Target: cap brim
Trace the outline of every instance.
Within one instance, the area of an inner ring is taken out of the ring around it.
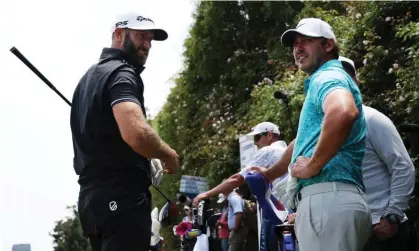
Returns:
[[[159,41],[163,41],[167,39],[168,38],[168,34],[165,30],[161,29],[141,26],[139,27],[135,27],[131,26],[127,28],[135,30],[151,31],[154,33],[154,37],[153,40]]]
[[[289,29],[282,34],[281,39],[281,43],[286,46],[288,46],[290,47],[294,45],[295,38],[298,34],[311,37],[323,37],[319,35],[311,32],[302,32],[295,29]]]
[[[167,39],[168,37],[168,35],[166,31],[162,29],[154,29],[151,31],[154,31],[154,36],[153,40],[159,41],[163,41]]]
[[[251,131],[253,132],[251,132],[245,135],[249,136],[253,136],[259,134],[259,132]]]

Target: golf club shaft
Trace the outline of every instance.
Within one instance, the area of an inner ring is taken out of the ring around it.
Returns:
[[[39,70],[28,60],[26,58],[17,48],[13,47],[9,50],[18,58],[31,70],[48,86],[62,98],[67,104],[71,106],[71,102],[55,88],[55,87]]]
[[[170,201],[157,187],[152,184],[152,185],[165,199],[170,202]]]

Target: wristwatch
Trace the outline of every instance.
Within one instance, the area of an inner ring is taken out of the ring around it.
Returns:
[[[389,214],[384,217],[390,222],[388,223],[392,224],[400,225],[400,220],[398,216],[394,214]]]

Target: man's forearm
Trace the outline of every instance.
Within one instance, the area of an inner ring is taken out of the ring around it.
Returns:
[[[210,198],[216,196],[221,193],[225,194],[229,194],[230,192],[244,183],[244,178],[239,174],[235,174],[228,179],[222,183],[218,185],[212,189],[206,192],[205,192],[207,197]]]
[[[404,160],[401,156],[399,159],[399,163],[395,163],[392,171],[391,188],[391,192],[390,199],[387,209],[386,207],[385,215],[390,214],[395,214],[403,218],[404,212],[408,207],[408,203],[410,196],[413,192],[415,181],[415,173],[413,163],[408,159]]]
[[[140,106],[136,103],[132,102],[122,102],[113,106],[114,117],[118,125],[120,133],[124,141],[138,154],[147,158],[155,158],[162,159],[169,158],[174,152],[167,144],[163,142],[151,126],[148,124]]]
[[[273,182],[272,181],[288,172],[288,167],[291,161],[292,156],[295,142],[295,140],[293,140],[289,145],[280,160],[277,162],[271,167],[266,171],[265,175],[269,182]]]
[[[329,111],[325,116],[322,127],[319,139],[312,157],[308,166],[311,170],[309,171],[314,175],[318,174],[323,167],[334,157],[345,141],[348,135],[352,128],[357,116],[353,113],[334,111]]]
[[[135,151],[139,154],[147,158],[153,158],[164,159],[170,157],[171,152],[171,148],[159,137],[153,128],[146,123],[137,126],[139,132],[138,133],[135,141],[132,146]]]

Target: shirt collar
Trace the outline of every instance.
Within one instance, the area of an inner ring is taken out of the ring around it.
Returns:
[[[133,67],[136,71],[139,76],[145,68],[144,66],[140,64],[131,56],[127,54],[123,51],[119,49],[113,48],[104,48],[100,56],[100,61],[104,60],[121,59],[125,61]]]
[[[312,74],[306,79],[304,81],[304,88],[305,92],[307,92],[309,88],[309,85],[311,81],[311,79],[321,71],[329,67],[338,67],[342,68],[342,65],[340,61],[336,59],[333,59],[328,61],[322,65]]]
[[[275,142],[270,145],[280,146],[286,148],[288,147],[285,141],[279,140]]]

